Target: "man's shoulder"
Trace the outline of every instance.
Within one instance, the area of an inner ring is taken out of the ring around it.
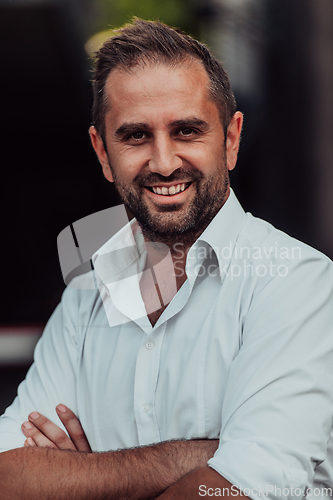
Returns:
[[[69,315],[74,318],[77,324],[88,321],[92,314],[92,312],[101,306],[101,299],[100,292],[97,286],[93,269],[92,271],[85,273],[74,278],[67,286],[63,293],[61,303],[63,314]]]
[[[67,287],[68,290],[75,290],[77,291],[73,294],[79,296],[80,296],[80,292],[78,291],[87,290],[92,290],[90,291],[96,290],[96,282],[94,270],[93,269],[88,272],[79,275],[73,278],[70,282]],[[68,292],[69,294],[72,292]]]
[[[324,254],[318,250],[299,240],[278,229],[268,222],[256,217],[247,212],[245,223],[240,232],[237,244],[241,247],[249,247],[252,251],[252,255],[256,255],[266,259],[282,260],[287,264],[299,263],[302,261],[314,260],[312,261],[321,261],[329,266],[333,266],[333,262]]]

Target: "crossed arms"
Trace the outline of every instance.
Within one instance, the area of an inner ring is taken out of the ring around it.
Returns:
[[[333,267],[324,262],[312,272],[304,272],[304,266],[296,264],[290,272],[294,282],[284,279],[267,285],[265,295],[255,301],[247,316],[243,331],[243,343],[229,370],[228,382],[224,391],[221,430],[222,444],[214,459],[221,470],[239,486],[266,484],[298,487],[303,491],[312,482],[315,464],[322,464],[325,460],[332,427],[333,393],[331,378],[333,354],[332,326],[333,322],[332,301]],[[218,445],[213,441],[189,441],[167,442],[148,447],[104,453],[90,453],[83,445],[84,439],[81,431],[72,429],[64,414],[61,418],[71,437],[72,445],[56,431],[56,436],[50,435],[51,427],[42,429],[43,422],[35,420],[33,429],[24,434],[38,446],[18,449],[0,454],[0,499],[8,500],[83,499],[146,499],[150,498],[173,499],[200,498],[199,486],[226,488],[231,484],[206,464]],[[68,305],[57,313],[58,322],[49,327],[46,340],[36,349],[37,363],[8,416],[15,424],[40,403],[42,412],[61,398],[66,402],[75,401],[74,380],[74,368],[79,344],[75,336],[75,315],[70,313]],[[12,427],[3,425],[2,434],[5,443],[11,442],[5,435]],[[65,388],[60,397],[56,389],[60,386]],[[42,431],[40,436],[34,435],[34,428]],[[48,379],[47,391],[41,381]],[[47,438],[55,449],[42,448],[49,445]],[[312,412],[307,410],[315,407],[315,420]],[[325,470],[332,470],[330,462]],[[61,369],[68,364],[68,371]],[[315,289],[319,292],[315,295],[311,292]],[[54,357],[58,363],[50,363]],[[58,331],[67,333],[59,336]],[[107,417],[112,417],[111,409]]]
[[[160,500],[201,498],[199,494],[199,486],[203,484],[211,488],[231,488],[232,485],[214,470],[206,465],[208,459],[212,457],[218,445],[218,440],[199,440],[166,442],[146,447],[102,453],[91,453],[90,447],[80,423],[72,412],[63,405],[58,405],[57,412],[70,437],[57,426],[45,417],[34,412],[29,417],[29,424],[23,424],[22,429],[27,439],[24,447],[0,454],[0,499],[44,500],[50,498],[54,499],[79,500],[125,499],[132,500],[159,498]]]

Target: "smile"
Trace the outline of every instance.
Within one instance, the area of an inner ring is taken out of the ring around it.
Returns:
[[[190,186],[191,182],[187,182],[189,183],[182,183],[173,185],[169,187],[163,186],[155,186],[147,187],[150,191],[156,194],[167,196],[172,196],[179,193],[179,192],[183,192],[185,190]]]

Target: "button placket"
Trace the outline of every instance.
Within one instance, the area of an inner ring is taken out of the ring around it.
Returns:
[[[145,338],[142,343],[138,353],[136,366],[134,390],[134,409],[140,445],[148,444],[159,441],[160,437],[158,425],[154,409],[156,386],[158,377],[160,360],[160,352],[166,327],[166,324],[163,324],[152,333],[153,340]]]

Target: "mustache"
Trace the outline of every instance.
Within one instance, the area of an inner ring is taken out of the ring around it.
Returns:
[[[180,168],[176,170],[169,176],[164,176],[158,173],[151,172],[144,174],[138,175],[133,181],[141,187],[152,184],[156,184],[166,182],[173,182],[182,181],[186,179],[186,182],[195,182],[199,181],[203,178],[203,174],[199,170],[192,168]]]

